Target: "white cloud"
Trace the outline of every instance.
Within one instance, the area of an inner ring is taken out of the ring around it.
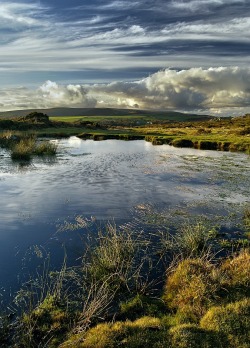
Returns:
[[[112,10],[110,9],[124,10],[131,9],[136,7],[140,5],[141,3],[138,1],[124,1],[116,0],[104,5],[100,6],[99,8],[103,9],[107,9]]]
[[[46,8],[41,6],[36,3],[27,3],[9,2],[5,2],[0,5],[0,28],[18,29],[23,28],[40,26],[45,24],[44,15],[45,17],[45,12]],[[43,20],[39,19],[39,15],[43,14]]]
[[[240,4],[245,3],[245,0],[172,0],[169,5],[170,9],[171,7],[177,10],[191,12],[195,12],[199,11],[204,12],[209,12],[211,8],[217,7],[220,6],[226,6],[236,4]]]
[[[49,9],[42,6],[36,2],[2,2],[0,6],[0,29],[5,29],[5,34],[1,37],[0,48],[1,52],[0,59],[0,70],[10,73],[18,72],[65,71],[79,71],[88,69],[109,70],[149,67],[158,68],[165,66],[178,66],[187,67],[199,66],[236,65],[242,66],[248,64],[248,57],[244,55],[235,55],[234,50],[227,57],[218,55],[208,55],[206,51],[189,50],[185,52],[179,52],[178,47],[184,42],[192,48],[193,42],[214,44],[212,42],[241,42],[250,45],[250,17],[229,19],[224,19],[220,24],[201,20],[190,22],[172,23],[164,28],[160,26],[152,27],[134,22],[118,24],[115,18],[112,23],[113,10],[110,10],[109,17],[97,14],[89,18],[84,17],[80,20],[65,22]],[[115,1],[108,3],[110,7],[142,6],[142,2],[135,2]],[[189,4],[212,3],[225,2],[225,0],[197,1],[174,1],[171,6]],[[157,50],[156,44],[164,45],[165,49]],[[230,0],[235,2],[241,0]],[[107,23],[107,18],[111,19]],[[171,48],[175,46],[176,50]]]
[[[83,107],[96,107],[96,101],[93,97],[88,95],[88,91],[82,86],[78,85],[71,85],[63,86],[51,81],[47,81],[37,89],[33,90],[24,87],[4,89],[0,89],[0,102],[2,105],[2,110],[12,110],[34,108],[44,108],[68,106]]]
[[[87,89],[80,85],[74,85],[70,84],[66,86],[60,86],[56,83],[51,81],[47,81],[37,90],[37,95],[45,100],[46,100],[47,104],[53,106],[70,106],[75,105],[73,106],[90,107],[95,107],[96,103],[95,98],[87,96],[88,92]],[[42,93],[40,96],[40,91]]]
[[[222,112],[231,108],[250,108],[250,69],[245,69],[237,67],[218,67],[209,69],[195,68],[179,71],[167,69],[155,73],[144,79],[133,82],[114,82],[109,84],[99,85],[95,85],[89,88],[89,94],[94,96],[98,102],[102,101],[100,105],[112,107],[120,106],[129,107],[138,106],[143,109],[171,109],[187,111],[202,110],[213,110],[213,112]]]
[[[250,30],[250,17],[246,17],[244,18],[236,18],[220,23],[221,24],[198,21],[191,23],[182,22],[172,25],[172,24],[165,27],[162,31],[168,38],[172,37],[173,39],[190,40],[195,40],[202,41],[200,40],[222,41],[231,41],[250,42],[250,39],[248,34]]]
[[[231,115],[235,113],[245,113],[250,111],[250,68],[228,67],[218,67],[209,69],[195,68],[180,71],[167,69],[158,72],[138,81],[130,82],[115,82],[107,84],[83,85],[69,85],[65,86],[49,81],[46,82],[36,90],[31,90],[24,88],[4,90],[0,90],[0,102],[3,106],[2,109],[36,108],[60,106],[85,107],[116,107],[129,108],[138,107],[148,109],[166,109],[188,111],[201,111],[215,114],[217,113]]]

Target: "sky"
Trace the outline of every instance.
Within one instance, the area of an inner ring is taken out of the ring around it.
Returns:
[[[230,116],[244,114],[250,111],[250,0],[244,0],[114,0],[42,0],[38,1],[24,0],[0,0],[0,111],[35,108],[64,107],[109,107],[172,110]]]

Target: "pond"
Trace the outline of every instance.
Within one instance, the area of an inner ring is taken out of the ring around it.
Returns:
[[[0,293],[3,298],[15,291],[24,274],[29,272],[28,261],[33,251],[32,246],[39,246],[39,250],[50,251],[56,261],[62,253],[62,247],[66,244],[69,254],[76,256],[80,249],[72,232],[58,232],[58,226],[63,225],[64,221],[73,221],[78,215],[87,220],[106,221],[114,219],[118,223],[129,221],[151,207],[170,216],[186,214],[205,216],[213,220],[217,216],[227,216],[226,225],[235,226],[237,222],[234,214],[240,215],[250,200],[250,167],[249,156],[241,153],[232,153],[175,148],[167,145],[156,146],[144,141],[129,141],[109,140],[97,142],[72,137],[68,139],[53,140],[58,143],[58,154],[54,160],[35,159],[28,165],[12,162],[7,151],[0,149],[0,191],[1,195],[0,206],[1,221],[0,232]]]

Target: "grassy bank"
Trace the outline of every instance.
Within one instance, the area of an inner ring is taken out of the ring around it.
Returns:
[[[125,347],[132,348],[136,347],[203,348],[248,348],[250,343],[250,243],[246,242],[243,249],[241,242],[234,249],[228,248],[218,254],[215,229],[201,222],[180,226],[180,231],[173,237],[163,228],[154,235],[133,230],[129,227],[118,227],[113,224],[108,224],[94,237],[90,235],[80,267],[67,267],[65,260],[60,271],[51,273],[48,259],[45,260],[43,272],[22,286],[14,300],[17,310],[12,312],[1,317],[0,339],[2,347],[13,347],[28,348],[41,346],[50,348],[81,347],[96,348]],[[66,228],[72,230],[86,225],[86,221],[78,216],[75,224],[62,226],[62,230]],[[246,209],[243,219],[244,233],[249,233],[249,210]]]
[[[31,132],[43,137],[67,137],[72,135],[76,135],[83,139],[92,139],[96,140],[115,139],[129,140],[138,139],[144,139],[151,142],[156,145],[169,144],[178,147],[187,147],[210,150],[250,152],[250,115],[235,118],[215,119],[199,121],[188,121],[188,118],[184,123],[181,119],[177,122],[167,120],[161,115],[150,116],[146,115],[136,116],[109,116],[73,117],[49,118],[45,115],[36,113],[14,120],[0,120],[0,131],[4,129],[17,130],[21,132]]]

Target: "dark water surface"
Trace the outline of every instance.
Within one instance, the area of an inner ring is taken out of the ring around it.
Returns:
[[[88,218],[94,217],[98,220],[128,221],[131,217],[131,212],[142,209],[148,204],[166,209],[187,209],[190,213],[210,215],[232,213],[236,209],[243,209],[250,200],[250,167],[249,156],[239,153],[231,153],[190,149],[178,149],[167,145],[155,146],[144,141],[123,141],[111,140],[96,142],[90,140],[84,141],[72,136],[71,138],[57,141],[59,146],[59,155],[53,161],[36,159],[29,165],[22,165],[12,162],[8,153],[0,148],[0,215],[1,219],[0,232],[0,294],[6,292],[10,287],[15,289],[17,277],[24,273],[31,245],[40,245],[51,250],[56,259],[62,244],[66,243],[74,245],[71,233],[57,233],[57,225],[78,215]]]

